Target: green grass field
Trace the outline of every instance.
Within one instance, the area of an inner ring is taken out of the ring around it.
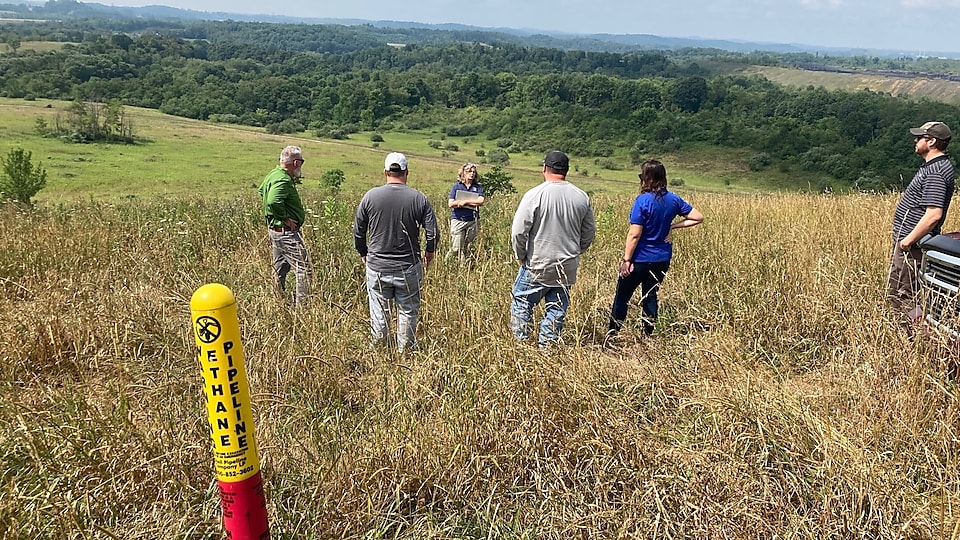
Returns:
[[[62,49],[61,48],[66,44],[61,42],[35,41],[28,41],[21,44],[18,48],[18,50],[23,51],[29,50],[31,51],[44,52]],[[10,45],[6,43],[2,43],[0,46],[0,53],[7,53],[12,52]],[[6,19],[8,23],[17,19]]]
[[[361,193],[381,180],[382,159],[389,151],[402,151],[410,157],[412,178],[423,190],[444,197],[460,165],[467,161],[479,161],[481,175],[487,167],[475,152],[495,148],[494,142],[476,138],[450,138],[461,150],[453,152],[429,148],[428,141],[441,139],[440,132],[386,133],[376,149],[368,133],[353,134],[348,141],[318,139],[310,134],[270,136],[257,129],[171,117],[152,110],[129,108],[124,111],[141,143],[134,145],[70,144],[37,135],[34,123],[41,117],[51,126],[67,107],[65,102],[0,99],[0,151],[4,155],[15,146],[33,152],[33,162],[48,170],[48,186],[36,196],[40,202],[63,202],[81,199],[112,200],[133,197],[208,195],[239,195],[255,187],[275,162],[281,148],[289,143],[301,145],[308,163],[304,169],[305,185],[315,187],[324,171],[335,168],[345,171],[345,192]],[[685,189],[733,193],[750,193],[803,187],[796,174],[770,170],[759,173],[748,171],[747,153],[691,145],[679,153],[652,157],[663,160],[672,178],[683,178]],[[571,178],[591,193],[633,193],[636,189],[638,168],[622,157],[622,170],[603,170],[590,158],[571,155]],[[525,152],[512,156],[507,171],[515,177],[514,185],[524,189],[540,181],[540,153]],[[812,185],[816,178],[806,178]]]
[[[220,282],[231,288],[237,301],[272,537],[293,539],[844,538],[960,538],[960,389],[947,372],[957,356],[934,335],[912,341],[899,331],[883,300],[893,196],[834,196],[762,191],[733,163],[709,154],[666,156],[669,173],[689,179],[680,193],[707,216],[704,225],[676,233],[676,255],[661,294],[661,319],[653,339],[640,336],[635,298],[622,337],[610,347],[602,342],[636,181],[634,170],[572,179],[593,193],[598,239],[583,258],[561,345],[546,352],[514,341],[505,324],[517,265],[509,251],[509,225],[520,194],[497,196],[485,206],[476,264],[470,271],[440,257],[425,276],[417,352],[404,355],[369,349],[365,276],[349,233],[355,207],[365,189],[379,183],[384,152],[398,149],[410,155],[412,184],[428,193],[441,219],[444,250],[448,245],[444,200],[457,166],[480,147],[471,141],[447,158],[425,144],[435,133],[391,135],[376,149],[360,134],[346,143],[286,137],[129,110],[150,142],[134,146],[74,146],[32,135],[36,114],[55,115],[60,104],[0,101],[0,152],[17,145],[32,151],[51,175],[34,208],[0,204],[0,538],[222,538],[223,534],[201,378],[191,328],[190,297],[203,283]],[[302,194],[309,215],[304,237],[316,267],[310,306],[293,313],[272,291],[269,247],[253,186],[273,166],[281,146],[301,143],[307,160]],[[510,169],[520,192],[538,182],[538,156],[515,156]],[[345,170],[348,185],[339,195],[324,191],[315,181],[329,167]],[[960,223],[953,211],[948,229]]]

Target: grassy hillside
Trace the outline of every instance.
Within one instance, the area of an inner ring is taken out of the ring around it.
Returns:
[[[922,78],[899,78],[870,75],[822,72],[767,66],[751,66],[743,71],[747,73],[758,73],[771,80],[783,85],[800,87],[813,86],[821,86],[829,90],[839,90],[856,91],[867,89],[877,92],[887,93],[895,96],[902,95],[914,97],[927,97],[934,100],[960,106],[960,82]]]
[[[599,237],[582,262],[562,345],[546,352],[514,341],[505,325],[516,265],[508,250],[509,224],[520,195],[495,197],[485,209],[477,263],[470,272],[440,257],[425,277],[418,352],[401,356],[369,348],[363,270],[349,236],[353,211],[363,190],[376,183],[386,149],[408,151],[415,185],[427,191],[441,216],[445,190],[466,149],[444,159],[416,133],[380,146],[294,139],[165,118],[146,111],[133,112],[151,131],[151,143],[133,147],[67,146],[27,135],[34,113],[55,114],[32,102],[0,126],[0,141],[32,148],[53,176],[34,210],[0,205],[0,476],[0,538],[218,538],[222,532],[206,414],[190,325],[189,298],[203,283],[224,282],[237,298],[272,533],[277,538],[914,538],[955,538],[960,527],[957,435],[960,425],[957,381],[944,374],[954,356],[934,338],[911,340],[896,329],[882,299],[894,196],[763,194],[715,183],[681,191],[706,217],[705,225],[676,233],[676,256],[661,295],[662,319],[653,339],[641,337],[634,303],[620,341],[602,343],[634,185],[627,172],[574,180],[593,192]],[[272,293],[268,244],[251,186],[272,166],[281,145],[298,141],[304,146],[309,175],[301,191],[310,216],[304,235],[317,269],[307,310],[293,313]],[[717,159],[670,156],[690,180],[737,173],[710,169]],[[334,197],[312,181],[328,166],[345,169],[350,186]],[[536,182],[536,156],[521,156],[511,169],[521,190]]]
[[[428,143],[442,137],[439,131],[389,132],[375,148],[369,133],[354,134],[346,141],[319,139],[309,133],[278,136],[267,135],[260,129],[196,121],[163,114],[153,110],[128,107],[125,113],[141,143],[133,145],[70,144],[37,135],[34,123],[41,117],[51,126],[65,113],[67,103],[47,100],[27,101],[0,98],[0,154],[18,146],[33,153],[33,161],[48,170],[48,186],[36,196],[40,202],[62,202],[80,199],[109,200],[132,197],[171,196],[198,194],[230,196],[249,192],[275,164],[280,149],[287,144],[301,145],[307,158],[304,184],[315,187],[324,171],[339,168],[346,174],[345,192],[359,193],[380,182],[382,157],[389,151],[403,151],[410,157],[413,180],[439,196],[445,196],[460,164],[479,160],[481,174],[490,168],[476,154],[478,150],[490,151],[496,144],[481,138],[450,138],[459,148],[458,152],[431,148]],[[664,160],[672,177],[684,180],[683,188],[732,193],[750,193],[784,189],[795,190],[819,183],[817,177],[808,173],[775,171],[751,172],[747,166],[749,151],[735,151],[691,144],[674,154],[648,156]],[[624,149],[619,149],[620,170],[603,169],[592,159],[572,155],[572,179],[593,193],[632,193],[636,190],[638,166],[631,165]],[[515,177],[514,184],[519,188],[529,187],[541,180],[539,175],[541,155],[526,152],[512,156],[507,171]]]
[[[44,41],[28,41],[20,44],[17,50],[24,51],[28,50],[32,51],[43,52],[62,49],[65,43]],[[0,53],[7,53],[12,52],[10,45],[6,43],[0,44]]]

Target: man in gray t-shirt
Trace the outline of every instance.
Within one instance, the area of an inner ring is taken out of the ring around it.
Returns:
[[[542,171],[544,182],[524,194],[513,219],[511,241],[513,252],[521,264],[513,289],[513,301],[511,306],[510,327],[519,341],[528,339],[532,325],[532,310],[541,300],[545,301],[545,310],[538,337],[538,346],[543,347],[559,340],[569,302],[569,289],[575,284],[580,255],[593,243],[596,231],[595,220],[589,197],[583,191],[567,181],[566,176],[569,169],[569,160],[563,152],[553,151],[546,154]]]
[[[438,230],[437,221],[432,207],[424,194],[407,186],[408,172],[407,159],[403,154],[394,152],[386,157],[384,167],[385,184],[367,191],[359,204],[353,226],[355,247],[365,265],[371,323],[371,339],[374,344],[387,342],[390,332],[391,307],[396,304],[398,314],[397,333],[397,350],[401,352],[414,346],[424,268],[433,260],[437,248]],[[421,258],[420,228],[424,230],[424,251]]]

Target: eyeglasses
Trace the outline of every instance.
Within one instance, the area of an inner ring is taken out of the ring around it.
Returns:
[[[299,161],[301,165],[306,162],[305,161],[303,158],[296,158],[292,161],[295,163]]]
[[[928,135],[918,135],[914,137],[915,142],[920,140],[923,139],[932,140],[936,140],[935,138]]]

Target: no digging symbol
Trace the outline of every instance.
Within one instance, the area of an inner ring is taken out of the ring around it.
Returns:
[[[196,319],[196,325],[195,329],[197,337],[202,343],[207,344],[212,343],[218,339],[221,333],[221,329],[220,322],[215,318],[208,316],[202,316]]]

